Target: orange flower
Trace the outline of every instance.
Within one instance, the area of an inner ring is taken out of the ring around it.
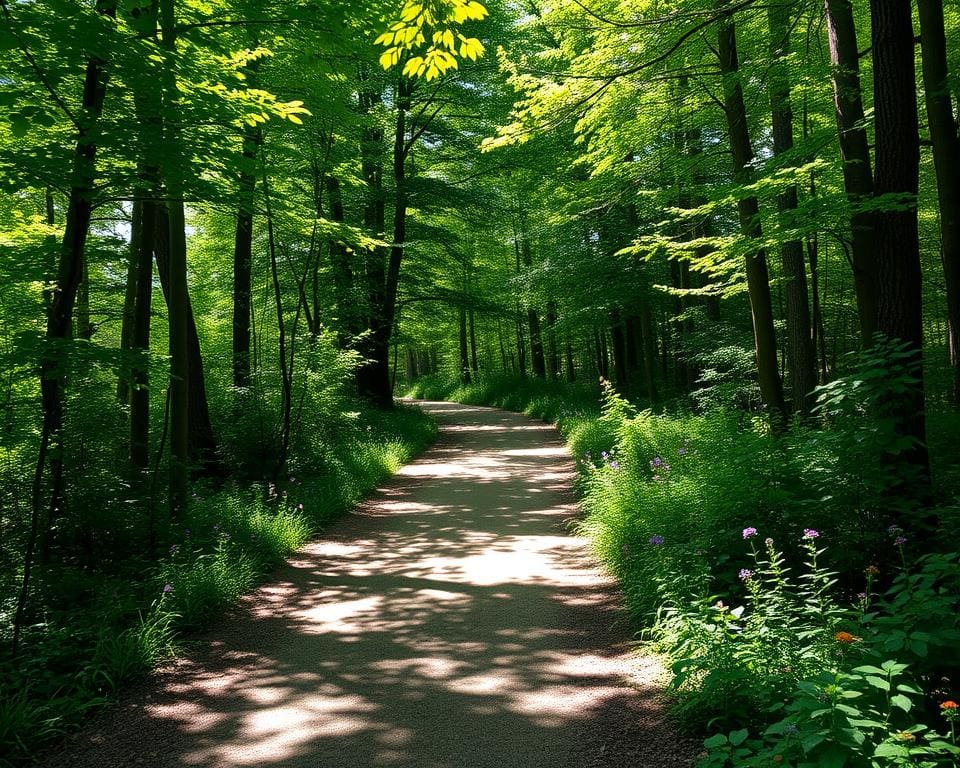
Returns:
[[[960,706],[956,701],[948,700],[943,702],[940,706],[941,709],[946,711],[953,710],[957,710]]]
[[[835,634],[835,640],[840,643],[849,645],[862,639],[848,632],[844,631],[840,631]]]

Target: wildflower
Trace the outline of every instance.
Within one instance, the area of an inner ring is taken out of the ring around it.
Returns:
[[[869,576],[875,576],[880,574],[880,569],[874,565],[870,565],[865,568],[865,573]]]
[[[749,539],[754,537],[759,533],[755,527],[748,527],[742,530],[742,539]]]
[[[767,548],[771,548],[774,544],[774,540],[772,538],[768,537],[769,538],[766,538],[764,543]]]
[[[168,583],[166,583],[163,588],[163,593],[166,594],[172,593],[174,589],[172,584]]]
[[[601,454],[601,458],[605,460],[609,457],[609,453],[606,451],[602,451]]]
[[[798,729],[796,724],[791,723],[785,726],[784,732],[788,734],[795,734]]]
[[[817,530],[808,528],[803,530],[803,538],[811,540],[818,538],[820,534]]]
[[[177,544],[173,544],[170,548],[170,554],[172,555],[176,555],[179,549],[179,547]]]
[[[751,570],[745,568],[740,570],[739,577],[742,581],[747,582],[752,578],[754,574]]]
[[[682,447],[678,449],[678,455],[682,457],[687,455],[687,449],[684,447]]]
[[[894,734],[894,735],[897,740],[901,742],[906,743],[914,742],[916,738],[914,734],[906,731],[900,731]]]
[[[859,592],[857,595],[857,599],[861,602],[866,601],[867,597],[867,593],[865,592]]]
[[[661,467],[664,463],[661,457],[657,456],[652,460],[650,462],[651,467],[655,469]]]
[[[652,535],[649,540],[649,544],[653,546],[659,546],[664,544],[665,538],[661,535]]]
[[[297,510],[303,511],[304,507],[305,506],[301,503],[299,503],[297,507],[299,509]]]
[[[839,631],[834,636],[836,641],[842,644],[849,645],[862,639],[846,631]]]
[[[893,542],[895,546],[900,547],[904,546],[908,542],[907,538],[901,535],[896,538]]]
[[[940,704],[940,709],[944,711],[952,711],[956,712],[960,707],[955,701],[951,700],[947,700]]]
[[[713,607],[717,610],[726,610],[726,606],[723,602],[722,600],[718,600],[714,605]]]
[[[614,460],[609,463],[610,468],[616,471],[620,470],[620,465],[618,461]]]

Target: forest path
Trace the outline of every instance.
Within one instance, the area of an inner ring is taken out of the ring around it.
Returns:
[[[627,631],[618,620],[613,588],[591,559],[585,539],[567,534],[565,523],[575,514],[572,461],[553,427],[499,410],[433,402],[420,404],[442,424],[438,442],[351,514],[293,556],[272,581],[245,599],[239,611],[206,638],[202,651],[159,672],[149,686],[69,740],[46,765],[78,768],[144,766],[367,768],[654,768],[691,765],[691,748],[677,740],[663,721],[656,663],[632,655]]]

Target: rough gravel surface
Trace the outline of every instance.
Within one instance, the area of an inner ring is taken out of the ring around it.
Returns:
[[[444,403],[421,403],[441,424],[440,440],[369,500],[304,549],[203,641],[195,653],[167,667],[68,740],[43,764],[49,768],[177,767],[336,768],[663,768],[692,766],[694,750],[668,728],[660,697],[664,672],[653,659],[636,655],[619,614],[613,586],[592,561],[586,541],[567,532],[576,510],[571,488],[575,468],[553,428],[504,411]]]

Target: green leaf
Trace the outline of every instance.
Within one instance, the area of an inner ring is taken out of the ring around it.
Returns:
[[[734,731],[729,734],[729,741],[731,745],[738,746],[746,740],[749,734],[749,732],[746,728],[741,730]]]
[[[909,712],[911,710],[913,705],[911,700],[906,696],[902,694],[896,694],[891,697],[890,704],[901,709],[905,712]]]

